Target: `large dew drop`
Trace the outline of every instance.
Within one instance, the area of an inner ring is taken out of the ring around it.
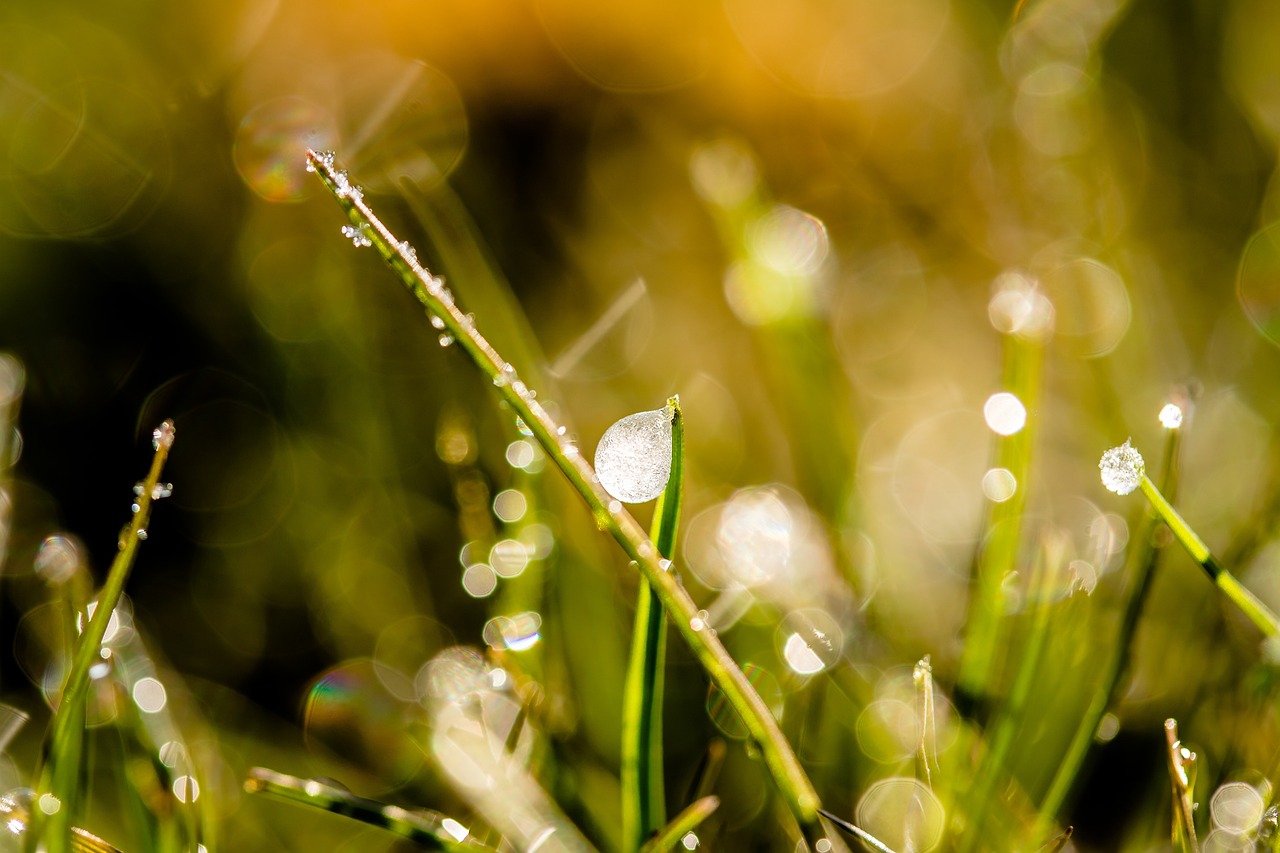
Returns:
[[[1127,440],[1124,444],[1106,451],[1099,462],[1102,483],[1109,490],[1117,494],[1126,495],[1134,491],[1140,484],[1145,473],[1145,464],[1141,455]]]
[[[622,418],[607,429],[597,447],[595,458],[596,471],[602,485],[609,494],[620,501],[633,504],[646,502],[659,496],[665,488],[670,475],[672,448],[672,411],[667,408],[642,412]]]

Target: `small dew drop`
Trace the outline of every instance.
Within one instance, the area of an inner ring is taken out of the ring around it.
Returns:
[[[528,392],[528,388],[521,380],[514,380],[511,385],[513,391],[519,396],[524,397]]]
[[[1162,409],[1159,414],[1159,421],[1163,427],[1170,430],[1174,430],[1181,427],[1183,420],[1183,413],[1180,407],[1173,403],[1168,403]]]
[[[176,433],[175,427],[172,420],[165,420],[162,424],[153,431],[153,449],[159,451],[162,447],[166,450],[171,449]]]
[[[160,500],[171,496],[173,492],[173,487],[172,483],[157,483],[153,488],[151,494],[152,500]]]
[[[1139,452],[1131,446],[1129,439],[1124,444],[1106,451],[1099,462],[1102,483],[1109,490],[1120,495],[1130,494],[1139,486],[1145,474],[1145,463]]]
[[[438,337],[438,342],[441,347],[446,348],[452,345],[455,340],[451,334],[443,333]]]
[[[140,496],[144,493],[145,489],[145,483],[139,480],[133,487],[133,494],[136,496]]]
[[[611,496],[625,503],[642,503],[658,497],[666,487],[670,475],[672,448],[672,411],[666,408],[629,415],[619,420],[606,430],[597,447],[595,458],[595,467],[602,486]]]
[[[515,420],[516,427],[519,433],[524,436],[529,437],[533,436],[533,432],[521,417],[517,416]],[[523,388],[522,383],[517,383],[515,384]],[[518,389],[516,393],[521,393]]]
[[[140,510],[140,504],[136,502],[131,504],[131,512],[137,514]]]
[[[352,244],[357,248],[362,248],[372,246],[372,241],[366,232],[363,226],[345,225],[340,228],[342,236],[351,240]]]
[[[690,628],[695,631],[703,631],[709,627],[708,621],[709,617],[708,610],[699,610],[696,615],[690,619]]]
[[[446,325],[443,319],[437,315],[429,313],[430,322],[433,328],[437,330],[441,330],[445,329]]]
[[[402,256],[408,261],[411,266],[417,266],[417,257],[416,250],[408,241],[404,241],[399,244],[399,249]]]
[[[670,572],[672,565],[672,561],[664,558],[659,560],[659,567],[665,572]]]
[[[139,528],[136,535],[139,540],[146,540],[148,537],[148,531],[144,528]]]

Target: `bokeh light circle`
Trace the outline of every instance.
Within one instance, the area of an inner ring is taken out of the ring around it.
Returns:
[[[307,149],[326,150],[336,147],[337,134],[332,116],[328,111],[301,97],[288,96],[267,101],[251,109],[241,121],[236,133],[232,154],[236,170],[247,186],[265,200],[273,202],[293,202],[307,197],[319,184],[305,172],[305,153]]]
[[[934,850],[941,842],[946,819],[944,807],[936,795],[923,783],[913,778],[894,777],[877,782],[867,789],[858,802],[856,812],[858,825],[896,851],[908,849],[921,853]]]

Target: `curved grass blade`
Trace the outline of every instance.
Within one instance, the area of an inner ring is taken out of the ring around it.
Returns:
[[[635,850],[665,823],[662,724],[666,646],[666,621],[661,602],[647,580],[640,579],[631,653],[625,685],[621,784],[622,793],[623,850]],[[674,553],[683,492],[683,419],[677,395],[667,400],[667,409],[671,416],[672,442],[670,477],[655,507],[651,536],[661,558],[669,561]]]
[[[468,851],[490,851],[494,849],[472,838],[467,828],[457,821],[430,810],[410,810],[356,796],[345,790],[315,779],[303,779],[258,767],[250,770],[243,787],[250,793],[261,793],[280,800],[345,816],[364,823],[381,828],[430,849],[464,853]]]
[[[741,716],[753,740],[759,744],[766,767],[792,813],[806,830],[817,830],[820,798],[770,711],[739,666],[698,614],[699,608],[677,579],[662,566],[656,547],[630,513],[605,492],[579,450],[511,366],[477,330],[475,320],[460,310],[442,281],[423,267],[409,243],[399,241],[372,211],[346,173],[337,168],[333,154],[308,151],[308,169],[316,173],[344,210],[361,245],[373,245],[413,296],[444,326],[444,330],[490,379],[501,396],[523,422],[589,508],[601,530],[607,531],[636,564],[704,670]]]
[[[140,543],[144,538],[153,500],[161,496],[160,477],[174,440],[175,430],[172,420],[165,420],[153,433],[154,456],[148,475],[136,492],[132,518],[121,534],[118,544],[119,550],[97,599],[97,603],[76,647],[70,672],[63,687],[61,701],[54,715],[46,748],[46,761],[40,775],[40,791],[52,797],[52,815],[42,808],[34,811],[29,848],[40,844],[50,853],[63,853],[71,848],[73,812],[81,800],[82,762],[85,727],[86,703],[90,686],[90,668],[97,661],[109,621],[120,599]]]

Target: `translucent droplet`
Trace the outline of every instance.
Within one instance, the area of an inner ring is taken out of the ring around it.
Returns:
[[[440,330],[445,329],[446,325],[444,321],[440,316],[433,314],[429,314],[430,322],[433,328]]]
[[[1171,430],[1177,429],[1181,427],[1183,420],[1183,413],[1180,407],[1173,403],[1167,403],[1161,410],[1159,414],[1159,421],[1164,428]]]
[[[528,437],[532,437],[533,433],[526,423],[521,417],[517,416],[515,422],[518,432],[522,435]],[[524,388],[523,383],[515,383],[522,389]]]
[[[152,500],[160,500],[171,496],[173,492],[173,487],[172,483],[158,483],[153,488],[151,494]]]
[[[144,528],[139,528],[136,535],[139,540],[146,540],[148,537],[148,531]]]
[[[366,232],[364,226],[344,225],[340,229],[343,236],[351,240],[352,244],[357,248],[362,248],[372,246],[372,241]]]
[[[452,345],[455,340],[452,335],[446,333],[440,335],[438,339],[439,346],[447,348]]]
[[[602,486],[611,496],[625,503],[642,503],[658,497],[665,488],[670,475],[672,447],[672,410],[665,408],[638,413],[622,418],[607,429],[596,448],[595,467]]]
[[[668,559],[659,559],[659,567],[665,572],[670,572],[672,565],[672,561]]]
[[[153,431],[153,449],[158,451],[162,447],[168,450],[172,446],[176,433],[175,427],[172,420],[165,420],[162,424]]]
[[[1145,463],[1139,452],[1131,446],[1129,439],[1124,444],[1106,451],[1099,462],[1102,483],[1107,489],[1117,494],[1126,495],[1138,488],[1145,474]]]
[[[709,614],[707,610],[699,610],[690,621],[690,626],[693,631],[702,631],[709,627],[708,618],[709,620]]]

